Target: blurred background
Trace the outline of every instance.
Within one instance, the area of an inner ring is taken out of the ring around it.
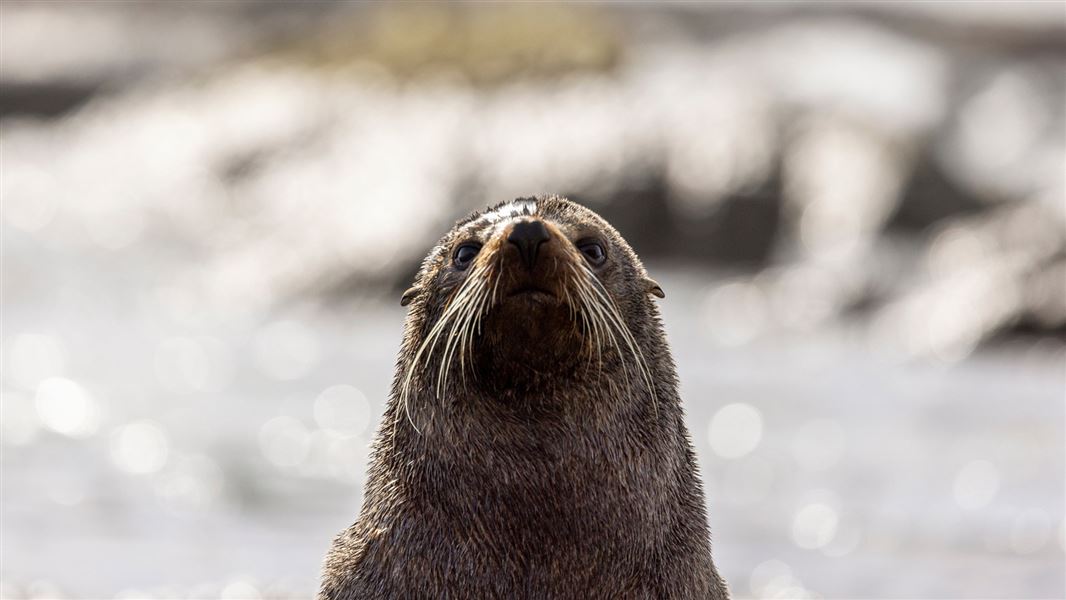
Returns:
[[[563,5],[344,4],[254,1],[177,3],[5,2],[0,7],[0,195],[2,199],[2,509],[0,597],[21,598],[309,598],[331,538],[358,515],[369,441],[386,400],[405,312],[397,302],[424,253],[454,221],[476,207],[538,192],[560,192],[599,211],[626,236],[668,293],[661,304],[706,485],[717,564],[738,598],[1064,598],[1066,358],[1066,201],[1064,195],[1066,8],[1061,2],[779,3]]]

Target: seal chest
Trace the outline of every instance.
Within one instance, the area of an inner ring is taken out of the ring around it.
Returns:
[[[586,208],[554,195],[508,201],[459,221],[430,252],[401,303],[410,308],[391,393],[372,450],[362,509],[356,522],[337,537],[326,561],[319,598],[728,598],[728,592],[712,561],[701,485],[678,394],[676,373],[652,296],[664,297],[631,248],[607,222]]]

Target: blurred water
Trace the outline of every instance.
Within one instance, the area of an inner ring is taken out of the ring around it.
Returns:
[[[4,307],[3,597],[52,597],[53,588],[76,597],[217,596],[228,586],[229,597],[306,597],[314,591],[320,561],[333,535],[353,521],[358,511],[368,443],[383,406],[404,314],[394,303],[363,301],[327,308],[293,307],[262,320],[226,322],[222,315],[194,315],[211,326],[189,327],[182,311],[162,315],[136,285],[108,285],[84,271],[66,291],[37,303]],[[652,267],[669,294],[662,307],[705,480],[717,562],[739,597],[837,597],[1041,598],[1063,596],[1063,347],[1055,342],[1034,346],[1024,353],[980,354],[954,365],[907,362],[863,348],[845,328],[821,337],[755,339],[737,346],[723,345],[709,320],[701,275]]]

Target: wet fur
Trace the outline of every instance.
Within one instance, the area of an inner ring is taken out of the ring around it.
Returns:
[[[535,204],[538,215],[567,227],[589,227],[607,240],[610,261],[597,275],[637,345],[651,381],[640,376],[636,357],[622,344],[600,344],[599,353],[591,353],[592,331],[565,306],[538,307],[538,318],[523,321],[521,311],[487,310],[464,358],[448,363],[446,385],[439,376],[444,353],[438,351],[416,368],[404,400],[404,384],[415,357],[464,280],[450,266],[452,248],[478,223],[479,212],[458,223],[428,255],[405,302],[411,304],[391,395],[374,444],[362,510],[356,523],[338,536],[326,561],[319,599],[396,598],[728,598],[727,591],[712,562],[702,489],[678,394],[676,376],[657,308],[648,294],[662,295],[625,241],[599,216],[560,197],[515,200]]]

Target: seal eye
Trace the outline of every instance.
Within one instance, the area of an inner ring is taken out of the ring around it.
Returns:
[[[602,245],[598,242],[594,240],[584,240],[577,243],[577,247],[587,260],[594,266],[600,266],[606,261],[606,253]]]
[[[464,270],[469,267],[481,249],[481,245],[474,243],[464,243],[457,248],[453,257],[453,262],[456,268],[460,270]]]

